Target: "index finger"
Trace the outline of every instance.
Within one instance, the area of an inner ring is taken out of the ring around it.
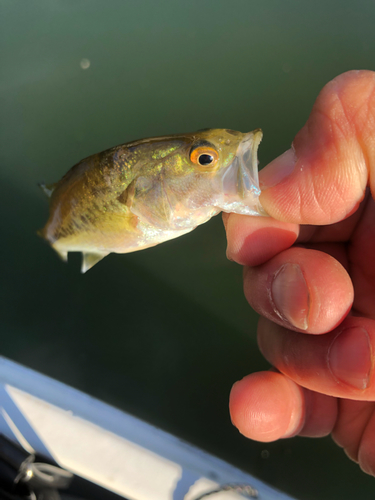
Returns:
[[[369,183],[373,196],[375,188],[375,73],[368,71],[353,71],[343,74],[328,83],[319,94],[306,124],[295,137],[292,148],[265,167],[260,173],[261,193],[260,200],[267,213],[279,220],[291,223],[321,225],[334,223],[344,219],[354,212],[365,195],[366,187]]]

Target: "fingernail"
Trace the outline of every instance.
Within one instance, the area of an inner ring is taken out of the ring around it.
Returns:
[[[357,389],[363,390],[368,387],[372,365],[371,358],[371,347],[368,333],[363,327],[351,327],[343,330],[333,341],[328,352],[328,362],[331,372],[336,379]]]
[[[275,313],[282,319],[288,321],[292,326],[305,331],[308,327],[309,301],[309,291],[303,273],[298,265],[287,263],[280,268],[275,274],[271,286],[271,299],[273,303]]]
[[[278,184],[293,172],[295,166],[296,160],[295,154],[293,150],[294,149],[290,149],[278,157],[268,164],[265,168],[260,171],[259,176],[260,186],[262,190],[272,187]]]

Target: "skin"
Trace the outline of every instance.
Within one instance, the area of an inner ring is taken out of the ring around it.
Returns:
[[[232,421],[242,434],[252,439],[267,442],[296,435],[318,437],[329,434],[367,474],[375,474],[375,201],[375,73],[368,71],[352,71],[339,76],[325,86],[317,98],[307,122],[294,139],[292,148],[265,167],[260,174],[262,191],[261,203],[272,218],[255,218],[232,214],[223,214],[228,243],[227,256],[244,266],[244,292],[249,303],[261,316],[258,327],[259,349],[274,368],[269,371],[249,375],[234,385],[230,398],[230,410]]]

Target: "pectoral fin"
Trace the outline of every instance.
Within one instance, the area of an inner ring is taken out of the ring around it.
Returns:
[[[84,273],[87,271],[106,256],[108,255],[108,251],[107,253],[82,253],[83,257],[82,263],[81,272]]]
[[[162,173],[157,177],[150,178],[144,177],[138,177],[136,181],[136,195],[133,197],[131,206],[129,207],[132,212],[143,221],[145,221],[156,228],[165,230],[172,229],[171,224],[171,220],[173,217],[173,211],[168,198]]]
[[[133,180],[128,186],[120,195],[117,199],[121,203],[125,205],[129,208],[131,208],[134,198],[135,194],[136,180]]]

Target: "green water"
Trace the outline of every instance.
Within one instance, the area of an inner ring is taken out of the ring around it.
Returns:
[[[266,445],[247,441],[229,424],[228,395],[233,382],[248,373],[268,367],[255,346],[256,319],[242,295],[241,268],[225,259],[225,235],[219,217],[190,234],[150,250],[123,256],[111,255],[84,276],[79,273],[80,257],[72,255],[67,266],[34,233],[47,219],[47,203],[35,183],[56,181],[77,161],[93,153],[136,138],[215,127],[248,131],[261,126],[265,135],[260,150],[261,166],[288,148],[297,130],[303,125],[318,91],[328,80],[347,69],[375,69],[375,3],[368,0],[352,1],[242,0],[112,0],[104,2],[94,0],[2,1],[0,5],[1,114],[0,119],[1,280],[0,329],[2,354],[89,393],[157,425],[233,463],[301,499],[374,499],[375,480],[365,475],[328,439],[313,440],[299,438]]]

